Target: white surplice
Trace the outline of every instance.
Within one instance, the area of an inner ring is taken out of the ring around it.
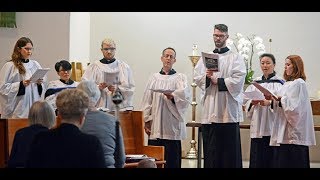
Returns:
[[[135,84],[132,71],[128,64],[120,60],[116,59],[113,63],[107,64],[102,63],[98,60],[88,66],[83,75],[81,80],[93,80],[98,84],[104,82],[104,72],[113,73],[119,71],[119,75],[118,79],[120,84],[118,86],[120,90],[123,97],[123,102],[119,106],[121,110],[133,110],[133,96],[135,88]],[[99,102],[98,107],[106,108],[111,111],[115,111],[115,106],[112,100],[112,93],[106,87],[101,93],[101,97]]]
[[[80,83],[75,81],[73,83],[69,85],[64,83],[60,80],[53,80],[55,81],[50,81],[48,85],[47,90],[54,89],[52,90],[63,88],[73,88],[78,87],[76,86]],[[51,104],[55,111],[56,109],[56,98],[58,93],[55,93],[50,95],[46,97],[45,96],[45,100],[50,104]]]
[[[20,81],[28,80],[37,69],[41,68],[40,64],[34,60],[29,60],[29,63],[22,63],[26,70],[26,75],[21,75],[18,70],[14,65],[12,61],[6,62],[2,68],[0,74],[0,97],[1,111],[2,109],[1,116],[3,118],[27,118],[30,108],[34,102],[40,100],[45,91],[45,84],[47,80],[46,75],[43,79],[42,88],[42,93],[43,94],[39,95],[38,88],[36,83],[30,83],[25,89],[25,94],[23,95],[17,96],[20,84]]]
[[[244,99],[245,109],[247,118],[250,120],[250,138],[261,138],[264,136],[269,136],[271,135],[271,131],[273,124],[275,112],[271,110],[269,106],[253,105],[252,106],[248,112],[248,110],[250,106],[250,104],[252,100],[248,99]],[[278,91],[282,86],[282,84],[277,82],[263,82],[265,83],[260,83],[261,86],[269,90],[274,93]],[[249,85],[245,91],[248,92],[254,91],[258,91],[260,92],[253,84]],[[279,80],[284,81],[283,79],[276,75],[269,79],[272,80]],[[258,77],[253,81],[257,81],[262,80],[262,76]]]
[[[201,97],[202,113],[200,121],[203,124],[208,124],[213,122],[218,123],[243,122],[242,103],[243,105],[243,90],[246,73],[246,68],[244,60],[242,56],[229,50],[225,53],[219,54],[219,72],[214,72],[218,78],[223,78],[228,91],[218,91],[218,85],[209,84],[211,85],[206,88],[206,69],[201,58],[195,67],[194,74],[194,80],[197,85],[201,90]]]
[[[186,138],[186,127],[185,116],[189,105],[191,100],[191,94],[186,75],[180,73],[176,73],[171,75],[163,75],[159,73],[154,73],[149,79],[145,89],[143,98],[142,100],[141,109],[144,115],[144,122],[152,121],[151,132],[150,139],[157,139],[155,138],[174,140],[182,140]],[[174,97],[174,103],[170,100],[166,98],[164,94],[160,92],[155,92],[150,89],[154,89],[153,88],[158,90],[161,89],[165,91],[168,90],[174,90],[172,93]]]
[[[277,93],[276,91],[276,95],[281,97],[281,106],[280,108],[276,102],[275,111],[276,111],[274,124],[272,130],[270,145],[277,146],[281,144],[292,144],[310,146],[316,144],[313,117],[311,104],[308,93],[307,87],[305,81],[300,78],[293,81],[287,81]]]

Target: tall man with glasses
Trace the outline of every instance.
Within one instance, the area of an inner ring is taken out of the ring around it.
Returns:
[[[242,160],[240,134],[239,122],[243,122],[242,102],[243,100],[242,95],[246,73],[245,63],[243,57],[239,54],[230,50],[226,45],[226,41],[229,37],[228,32],[228,27],[224,24],[218,24],[214,26],[213,35],[215,46],[213,53],[218,53],[219,57],[218,59],[219,67],[218,72],[206,68],[202,60],[198,61],[194,73],[194,80],[201,90],[201,94],[202,116],[200,120],[202,124],[204,160],[204,168],[242,168]]]
[[[149,138],[148,145],[163,146],[165,147],[165,159],[166,161],[165,168],[181,168],[181,156],[182,152],[181,147],[181,140],[186,139],[186,127],[185,116],[191,100],[190,91],[188,84],[187,76],[181,73],[177,73],[172,67],[176,60],[176,52],[173,48],[169,47],[162,51],[161,59],[163,66],[159,72],[151,75],[145,89],[144,95],[141,106],[144,116],[145,126],[144,128]]]
[[[112,100],[112,97],[117,87],[118,87],[123,97],[123,102],[119,106],[121,111],[129,110],[133,110],[133,96],[135,88],[135,84],[132,71],[128,64],[121,60],[115,58],[116,47],[116,43],[111,38],[107,38],[102,41],[101,46],[101,51],[104,57],[100,60],[97,60],[88,66],[83,75],[81,80],[92,80],[96,82],[99,87],[101,91],[101,96],[100,100],[97,105],[98,107],[105,108],[110,111],[115,111],[115,106]],[[105,82],[106,76],[110,75],[117,73],[116,79],[111,83]]]

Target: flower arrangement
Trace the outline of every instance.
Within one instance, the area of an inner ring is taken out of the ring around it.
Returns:
[[[245,37],[240,33],[236,33],[236,34],[235,38],[229,38],[227,41],[227,45],[229,49],[233,48],[231,46],[233,45],[239,54],[242,55],[245,61],[247,74],[246,73],[245,84],[250,84],[253,80],[254,71],[252,68],[252,61],[255,53],[259,56],[264,53],[265,53],[265,46],[261,37],[254,35],[245,36]]]

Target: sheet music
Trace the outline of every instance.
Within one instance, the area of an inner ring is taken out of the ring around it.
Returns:
[[[111,72],[113,73],[108,72],[104,72],[104,82],[108,84],[106,85],[113,85],[118,83],[117,80],[118,82],[119,71],[115,72]]]
[[[260,84],[256,82],[252,82],[253,85],[258,89],[265,95],[270,95],[277,99],[279,98],[274,94],[274,93],[260,85]]]
[[[35,82],[39,79],[43,79],[44,77],[50,69],[51,68],[40,68],[42,69],[37,69],[37,71],[31,76],[30,80],[31,82]]]
[[[259,91],[251,91],[249,92],[243,92],[244,96],[244,98],[254,100],[264,100],[265,98],[263,94]]]

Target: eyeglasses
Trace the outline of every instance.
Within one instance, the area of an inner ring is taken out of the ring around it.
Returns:
[[[65,70],[61,69],[63,70],[59,70],[59,72],[70,73],[71,70]]]
[[[105,51],[109,51],[107,50],[113,51],[117,48],[101,48]]]
[[[213,38],[217,38],[215,39],[219,38],[222,39],[226,37],[228,35],[224,34],[220,34],[222,35],[217,34],[213,34]]]
[[[163,55],[164,58],[174,59],[176,58],[172,55],[166,54]]]
[[[25,49],[27,51],[33,51],[35,49],[33,48],[21,47],[21,49]]]

